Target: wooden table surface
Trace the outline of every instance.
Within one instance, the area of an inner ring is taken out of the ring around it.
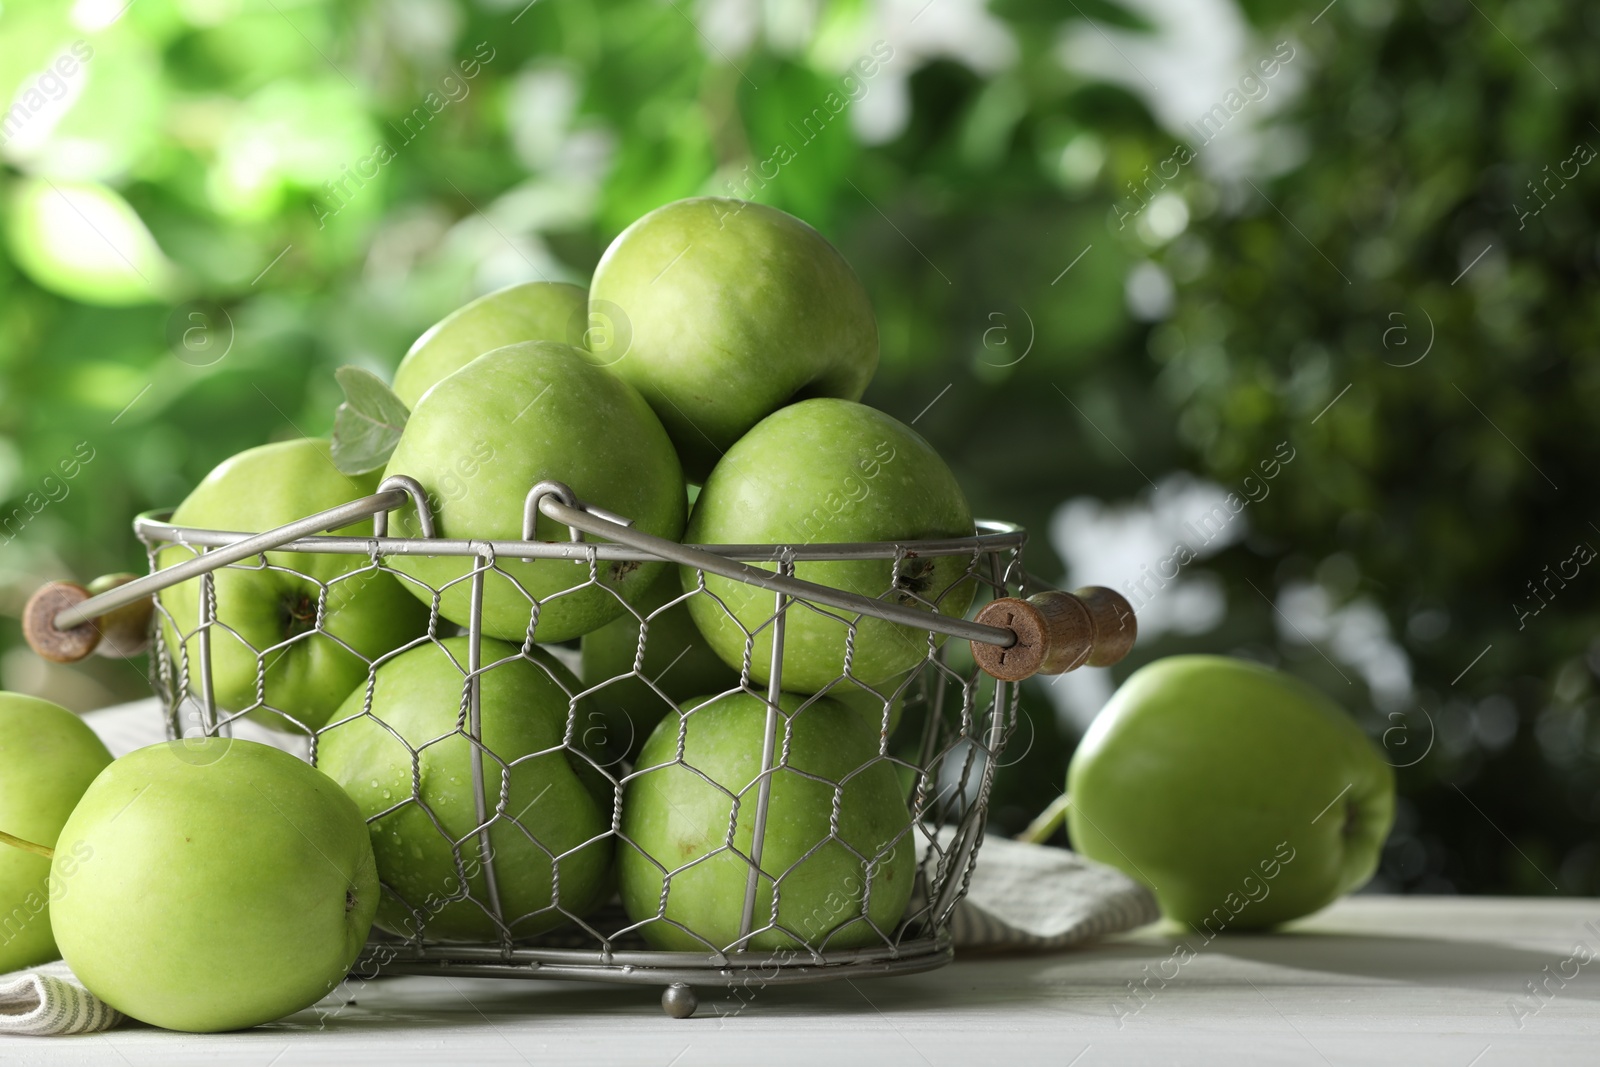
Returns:
[[[1390,1064],[1449,1067],[1600,1062],[1600,958],[1600,901],[1368,897],[1350,899],[1279,934],[1221,936],[1207,946],[1191,934],[1194,955],[1174,954],[1177,938],[1155,927],[1079,949],[1047,954],[968,957],[943,970],[909,977],[758,990],[746,1005],[723,990],[701,988],[700,1012],[689,1021],[666,1018],[654,989],[483,979],[386,978],[357,987],[353,1004],[331,1001],[274,1025],[239,1034],[191,1036],[133,1027],[82,1039],[0,1039],[0,1064],[255,1065],[500,1064],[677,1067],[706,1064],[1049,1065],[1091,1067],[1106,1064]],[[1149,975],[1140,999],[1127,987]]]

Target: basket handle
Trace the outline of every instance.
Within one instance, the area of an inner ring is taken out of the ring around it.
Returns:
[[[23,635],[34,652],[47,660],[64,663],[79,661],[100,647],[111,613],[142,602],[145,613],[153,612],[152,596],[160,590],[311,535],[346,526],[403,505],[411,497],[404,487],[383,491],[210,551],[130,581],[93,596],[81,585],[64,581],[46,583],[31,596],[23,611]]]
[[[1127,655],[1137,631],[1129,602],[1110,589],[1095,586],[1075,594],[1048,591],[1023,600],[1005,597],[989,604],[971,621],[858,595],[756,567],[637,530],[625,518],[584,505],[563,483],[546,481],[529,491],[525,520],[531,519],[534,509],[573,529],[651,553],[659,558],[800,599],[970,641],[977,664],[999,680],[1019,681],[1038,673],[1057,674],[1085,665],[1108,666]],[[74,582],[51,582],[37,590],[24,608],[24,636],[36,653],[55,662],[75,662],[99,647],[106,619],[113,612],[142,601],[149,612],[151,595],[165,588],[312,535],[346,526],[421,499],[420,487],[399,478],[387,480],[380,492],[207,552],[93,596]]]
[[[1060,674],[1084,665],[1109,666],[1123,659],[1134,644],[1137,628],[1132,606],[1120,594],[1106,587],[1087,587],[1074,594],[1050,590],[1024,600],[1008,597],[992,601],[971,621],[862,596],[758,568],[707,551],[651,535],[581,505],[561,483],[545,482],[529,493],[528,506],[569,527],[657,555],[661,558],[798,598],[970,641],[977,664],[997,679],[1017,682],[1039,673]]]
[[[68,629],[58,629],[54,623],[56,617],[96,598],[89,589],[74,582],[54,581],[39,587],[26,603],[21,619],[24,636],[31,648],[44,659],[61,663],[75,662],[96,651],[111,658],[130,658],[143,652],[148,645],[148,633],[153,604],[148,595],[90,617],[88,621]],[[119,576],[106,576],[93,585],[117,584],[112,591],[139,579],[116,580]]]

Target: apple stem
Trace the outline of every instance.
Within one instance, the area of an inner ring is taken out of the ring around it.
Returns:
[[[53,858],[55,849],[25,840],[0,830],[0,844],[6,845],[47,858]]]
[[[1064,823],[1070,806],[1070,798],[1065,793],[1054,801],[1041,813],[1032,822],[1024,831],[1016,836],[1015,840],[1036,844],[1045,844]]]

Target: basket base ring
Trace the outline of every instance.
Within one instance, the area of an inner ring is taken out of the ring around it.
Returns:
[[[662,1010],[676,1018],[688,1018],[698,1006],[697,988],[752,989],[775,985],[797,985],[853,978],[885,977],[934,970],[953,962],[954,950],[948,932],[908,939],[892,949],[885,947],[813,955],[803,951],[780,955],[754,952],[721,956],[647,950],[606,954],[596,951],[529,948],[507,949],[461,945],[378,942],[369,944],[351,971],[361,978],[403,976],[487,977],[598,982],[662,987]]]

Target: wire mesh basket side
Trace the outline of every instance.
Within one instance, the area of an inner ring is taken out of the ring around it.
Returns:
[[[268,719],[295,732],[307,758],[319,763],[345,730],[385,739],[408,769],[409,791],[381,810],[364,805],[377,838],[402,816],[430,825],[445,874],[425,892],[385,878],[388,922],[368,954],[386,970],[473,966],[492,972],[660,981],[665,973],[779,968],[796,981],[827,975],[817,969],[935,964],[948,956],[948,921],[970,878],[997,756],[1017,718],[1018,687],[991,679],[930,632],[916,666],[888,682],[853,673],[859,616],[776,595],[767,620],[775,639],[765,682],[757,681],[759,628],[747,632],[743,660],[728,687],[707,708],[741,703],[763,720],[756,772],[732,787],[684,760],[697,723],[713,716],[698,706],[672,721],[682,699],[645,667],[653,623],[662,634],[667,613],[709,593],[703,572],[694,572],[681,597],[641,612],[623,603],[620,610],[638,626],[638,646],[629,670],[580,681],[569,649],[546,650],[535,644],[541,601],[529,595],[528,638],[508,647],[440,615],[440,593],[387,562],[374,544],[334,575],[312,575],[292,546],[192,579],[198,587],[192,622],[157,604],[152,671],[172,736],[226,735]],[[691,860],[661,869],[663,886],[655,913],[606,904],[604,886],[579,894],[581,860],[598,852],[649,854],[627,831],[628,801],[655,778],[682,772],[698,776],[727,801],[730,815],[717,840]],[[677,731],[674,760],[648,768],[634,763],[633,744],[597,744],[591,701],[622,684],[634,684],[660,701],[663,721]],[[450,659],[456,670],[449,722],[412,734],[374,710],[395,664],[432,656]],[[800,698],[783,692],[782,631],[794,611],[826,614],[845,630],[844,653],[835,683]],[[339,632],[339,616],[379,580],[400,583],[426,602],[425,620],[413,637],[375,653]],[[302,625],[280,640],[256,644],[230,617],[229,574],[243,573],[300,589]],[[339,711],[320,722],[280,698],[291,658],[321,643],[323,659],[351,658],[362,676]],[[714,864],[745,871],[736,937],[708,937],[678,913],[672,888]],[[593,797],[600,819],[582,839],[555,843],[521,803],[560,765]],[[825,830],[780,870],[760,854],[770,835],[757,832],[775,793],[830,798]],[[496,686],[514,674],[560,705],[546,733],[501,752],[494,742]],[[837,696],[849,689],[870,750],[858,766],[822,773],[801,760],[811,722],[842,721]],[[868,780],[891,780],[908,811],[903,829],[867,851],[851,838],[849,801]],[[980,586],[979,600],[1021,589],[1020,540],[993,546],[976,538],[960,581]],[[842,870],[854,862],[860,880],[791,915],[812,870]],[[461,578],[479,602],[485,582],[515,580],[497,564],[496,546],[485,544]],[[256,662],[248,684],[217,685],[217,664],[234,643],[248,649]],[[876,910],[889,869],[913,871],[913,886],[891,920]],[[447,805],[439,801],[432,772],[449,752],[452,767],[466,766]],[[908,597],[899,575],[918,558],[904,546],[893,550],[893,580],[883,597]],[[548,885],[548,904],[521,911],[519,882]],[[599,585],[600,552],[590,545],[574,565],[589,571],[578,589]],[[153,570],[162,551],[205,552],[143,533]],[[909,599],[930,610],[949,594],[953,584]],[[219,692],[242,690],[250,699],[219,700]],[[688,941],[652,934],[665,927]],[[492,701],[486,741],[485,691]]]

